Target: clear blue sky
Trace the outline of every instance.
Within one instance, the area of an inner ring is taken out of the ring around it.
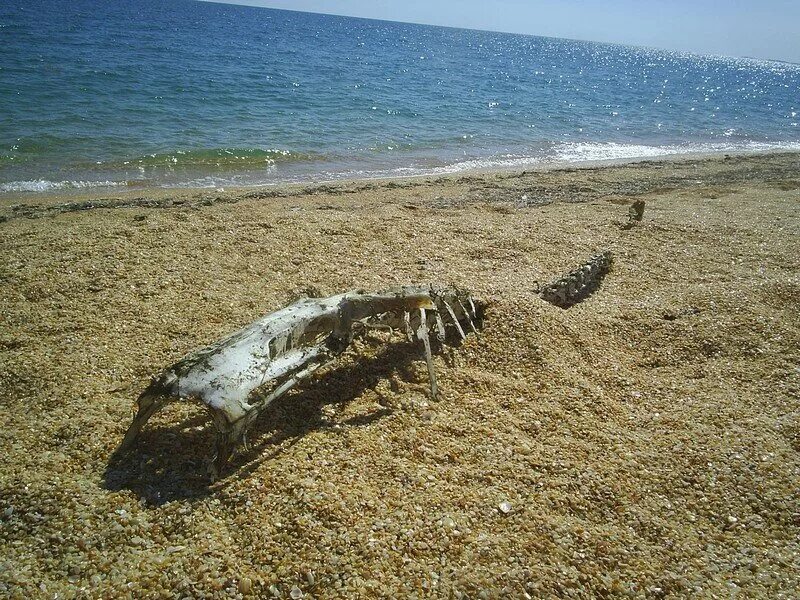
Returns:
[[[536,0],[221,0],[229,3],[411,22],[630,44],[691,51],[701,53],[776,59],[800,63],[800,0],[568,0],[547,2]]]

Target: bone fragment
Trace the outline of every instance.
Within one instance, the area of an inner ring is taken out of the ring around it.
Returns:
[[[417,338],[421,340],[423,344],[431,388],[431,394],[433,399],[438,398],[438,389],[431,351],[430,341],[428,335],[428,327],[427,323],[426,312],[424,308],[419,308],[420,320],[420,324],[416,332]]]
[[[462,327],[450,303],[444,301],[443,303],[451,318],[459,334],[464,341],[466,336]]]
[[[562,308],[568,308],[585,299],[599,287],[600,283],[610,268],[612,261],[612,256],[609,250],[592,257],[585,263],[576,269],[557,279],[541,288],[540,294],[543,299]]]

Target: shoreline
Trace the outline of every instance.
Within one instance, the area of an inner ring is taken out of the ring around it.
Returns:
[[[639,156],[602,159],[541,161],[534,158],[520,158],[508,159],[509,165],[498,164],[504,160],[498,160],[496,164],[480,167],[456,168],[460,163],[434,168],[429,173],[386,175],[378,170],[374,176],[326,178],[309,174],[296,181],[281,181],[243,185],[223,185],[195,186],[179,184],[160,184],[153,182],[135,180],[116,182],[112,185],[92,185],[43,190],[26,190],[0,191],[0,202],[30,198],[73,197],[80,196],[95,197],[134,194],[152,194],[160,192],[178,194],[197,194],[220,189],[231,192],[243,193],[254,190],[291,188],[318,185],[351,185],[363,182],[391,182],[411,180],[428,180],[478,175],[509,174],[524,172],[548,172],[573,169],[612,167],[654,162],[676,162],[732,157],[762,156],[800,153],[800,149],[792,146],[759,150],[745,149],[733,149],[668,153],[651,156]],[[32,182],[54,182],[44,179],[32,180]],[[466,162],[481,162],[477,159]]]
[[[682,596],[791,597],[800,586],[796,483],[800,463],[800,153],[788,153],[429,179],[305,186],[282,190],[137,194],[0,202],[0,442],[5,457],[0,476],[0,592],[13,598],[98,596],[107,597],[289,597],[351,598],[357,596],[429,597]],[[437,282],[465,288],[489,304],[480,334],[433,358],[441,398],[432,401],[421,348],[381,333],[367,333],[335,364],[269,407],[220,481],[209,485],[203,466],[214,444],[206,413],[193,402],[174,403],[153,418],[128,459],[110,460],[130,422],[132,402],[163,367],[302,296]],[[606,250],[614,262],[596,292],[567,310],[540,298],[540,287]],[[633,201],[645,200],[644,221],[625,228]]]
[[[0,194],[0,220],[47,212],[60,212],[53,205],[65,203],[64,212],[89,208],[110,208],[140,206],[152,208],[212,203],[217,202],[232,203],[251,198],[277,198],[294,197],[320,193],[347,194],[359,189],[385,189],[432,186],[476,179],[499,180],[544,177],[551,175],[645,167],[649,165],[678,166],[724,163],[731,160],[749,162],[772,157],[790,159],[800,156],[800,151],[771,150],[759,152],[733,152],[660,156],[653,158],[629,159],[615,159],[553,165],[534,165],[530,168],[478,169],[450,174],[402,176],[387,178],[367,178],[344,180],[322,180],[299,183],[270,184],[227,188],[136,187],[132,188],[97,188],[57,190],[42,192],[13,192]]]

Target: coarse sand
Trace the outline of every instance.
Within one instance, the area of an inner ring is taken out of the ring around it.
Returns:
[[[228,191],[132,190],[116,197],[34,195],[0,198],[0,597],[16,598],[454,597],[459,598],[598,597],[799,597],[800,585],[800,153],[644,162],[631,165]],[[489,303],[482,334],[434,358],[442,397],[432,402],[419,346],[377,334],[364,337],[334,366],[279,401],[261,417],[223,479],[209,485],[204,470],[214,431],[196,403],[174,403],[152,420],[131,456],[117,464],[108,461],[130,421],[133,401],[154,374],[196,347],[203,346],[310,291],[324,294],[426,282],[455,283]],[[614,264],[595,294],[566,311],[541,300],[535,289],[607,249]],[[645,199],[644,221],[626,231],[628,205]]]

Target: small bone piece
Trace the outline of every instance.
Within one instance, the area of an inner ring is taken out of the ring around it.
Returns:
[[[645,200],[639,199],[634,202],[628,209],[628,222],[620,226],[624,230],[629,230],[631,229],[642,221],[645,208]]]
[[[466,339],[466,336],[462,327],[451,305],[446,301],[442,301],[456,327],[457,330],[462,339]]]
[[[426,316],[426,312],[424,308],[419,308],[420,318],[420,324],[416,332],[417,338],[423,342],[426,362],[429,375],[431,390],[432,399],[438,398],[438,389],[431,351],[430,341],[428,335],[428,328]]]
[[[645,201],[641,199],[637,200],[630,206],[628,214],[630,221],[642,221],[645,207]]]

